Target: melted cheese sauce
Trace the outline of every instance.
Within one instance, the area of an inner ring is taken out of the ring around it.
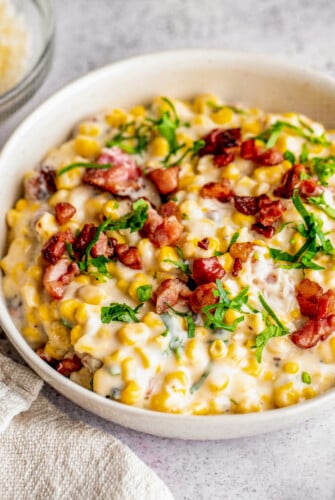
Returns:
[[[108,277],[98,276],[95,267],[75,278],[66,288],[62,300],[52,300],[43,288],[42,281],[44,265],[40,250],[50,237],[61,230],[70,229],[75,233],[86,223],[100,224],[105,217],[118,218],[131,210],[131,202],[81,183],[84,169],[76,168],[56,178],[57,190],[46,202],[21,198],[7,214],[9,249],[1,264],[4,273],[3,286],[11,314],[28,342],[36,349],[42,346],[46,354],[57,361],[76,354],[82,359],[83,367],[70,378],[103,396],[140,407],[166,412],[202,414],[255,412],[297,403],[325,391],[335,385],[335,334],[311,349],[303,350],[294,345],[288,335],[269,339],[263,351],[261,363],[256,358],[255,339],[266,327],[259,299],[260,293],[290,333],[298,328],[307,320],[301,316],[294,289],[304,276],[319,283],[326,290],[335,287],[333,257],[324,255],[314,258],[325,270],[284,269],[270,257],[269,246],[295,254],[305,241],[295,228],[302,220],[290,200],[282,200],[286,209],[270,240],[250,229],[256,218],[238,213],[232,202],[222,203],[217,200],[200,196],[200,187],[209,182],[219,182],[223,178],[230,179],[234,193],[241,196],[257,196],[271,193],[291,166],[288,160],[274,166],[258,166],[237,156],[227,167],[217,168],[213,163],[213,156],[185,156],[180,166],[179,189],[170,199],[175,200],[183,216],[184,231],[178,244],[187,263],[192,264],[193,259],[216,256],[227,273],[221,282],[232,298],[248,286],[248,301],[251,309],[245,309],[244,318],[232,332],[223,329],[214,331],[204,326],[204,318],[197,314],[194,338],[189,338],[185,318],[172,313],[157,314],[152,300],[146,301],[138,313],[139,322],[123,323],[117,320],[105,325],[101,320],[101,307],[114,302],[127,304],[134,309],[139,303],[136,290],[139,286],[152,285],[154,291],[164,280],[184,276],[172,261],[180,259],[174,247],[156,248],[148,239],[128,230],[113,231],[110,235],[120,242],[138,247],[142,261],[142,271],[134,270],[116,261],[107,263]],[[259,110],[226,106],[215,96],[200,96],[191,103],[173,100],[180,122],[177,132],[178,144],[184,144],[176,154],[174,160],[188,147],[215,128],[241,127],[243,140],[256,136],[279,119],[300,127],[302,120],[317,137],[325,132],[322,126],[301,115],[289,113],[283,115],[267,114]],[[171,108],[159,97],[146,109],[140,106],[130,111],[116,110],[101,113],[78,124],[69,141],[49,152],[42,163],[57,170],[74,162],[94,162],[109,139],[115,138],[126,122],[131,124],[128,133],[149,118],[156,119]],[[335,153],[335,145],[323,146],[307,142],[292,129],[284,128],[274,146],[281,152],[288,150],[299,156],[305,143],[310,157],[325,157]],[[161,168],[163,159],[169,151],[167,141],[156,130],[145,150],[133,158],[141,168]],[[253,250],[237,277],[232,276],[233,261],[227,249],[234,232],[239,232],[238,242],[253,242]],[[77,209],[70,221],[60,226],[55,217],[55,204],[68,201]],[[334,221],[314,205],[307,208],[323,221],[323,229],[335,246]],[[145,195],[158,207],[161,199],[151,185],[146,185],[134,198]],[[334,207],[334,185],[331,178],[325,192],[325,200]],[[224,322],[231,325],[236,317],[234,310],[227,310]],[[199,248],[198,241],[209,238],[208,249]],[[304,371],[310,376],[310,384],[303,381]],[[35,174],[28,171],[26,180]]]

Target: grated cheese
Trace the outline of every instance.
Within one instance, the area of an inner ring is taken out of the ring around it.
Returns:
[[[15,10],[9,0],[0,0],[0,95],[7,91],[18,83],[24,75],[27,67],[28,53],[28,31],[21,16]]]

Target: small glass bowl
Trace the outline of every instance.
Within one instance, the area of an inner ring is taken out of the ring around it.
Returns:
[[[53,4],[53,0],[10,0],[17,13],[22,16],[29,31],[30,39],[30,49],[31,55],[28,67],[22,79],[13,87],[6,92],[0,95],[0,121],[9,116],[29,99],[41,85],[47,74],[50,67],[53,51],[54,42],[55,24]]]

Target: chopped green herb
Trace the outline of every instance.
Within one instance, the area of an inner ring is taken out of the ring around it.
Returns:
[[[175,355],[178,361],[179,360],[181,359],[181,350],[183,343],[182,339],[176,336],[173,336],[170,341],[169,344],[169,348]]]
[[[286,222],[282,224],[281,225],[278,230],[277,233],[281,233],[279,232],[283,231],[284,228],[290,224],[294,223],[292,222],[294,221],[290,221]]]
[[[333,176],[335,173],[335,155],[333,155],[323,158],[315,157],[311,159],[311,162],[314,173],[317,175],[322,185],[327,186],[329,177]]]
[[[304,371],[303,371],[301,375],[301,379],[303,383],[308,384],[308,385],[311,384],[311,377],[309,373]]]
[[[224,109],[228,109],[238,114],[243,114],[243,115],[247,114],[245,110],[242,109],[232,105],[223,104],[225,105],[219,105],[215,103],[212,101],[207,101],[206,105],[212,109],[216,112],[221,110]]]
[[[232,398],[230,398],[230,400],[233,404],[237,406],[239,404],[236,402],[237,401]]]
[[[144,302],[150,300],[150,299],[152,295],[152,285],[141,285],[143,286],[139,286],[136,291],[137,295],[138,298],[140,302]]]
[[[76,168],[100,169],[108,169],[113,167],[112,163],[103,164],[99,164],[84,162],[76,162],[65,166],[59,170],[58,169],[57,176],[60,176],[69,171]]]
[[[195,322],[194,322],[192,314],[189,312],[184,312],[178,311],[171,306],[167,304],[168,308],[176,315],[185,318],[187,325],[188,334],[188,338],[194,338],[195,334]]]
[[[325,201],[324,197],[324,193],[321,194],[321,195],[308,198],[308,202],[311,203],[327,214],[330,218],[335,219],[335,208],[333,208]]]
[[[293,165],[297,162],[296,161],[294,154],[291,151],[287,150],[284,153],[284,159],[288,161]]]
[[[228,246],[227,251],[228,252],[229,252],[232,246],[238,239],[240,235],[240,233],[239,232],[235,232],[232,237]]]
[[[189,277],[191,275],[191,271],[189,263],[185,260],[184,255],[181,248],[178,246],[175,247],[177,253],[181,260],[182,261],[176,261],[169,259],[164,259],[164,262],[166,262],[170,263],[174,265],[178,268],[185,274]]]
[[[192,158],[194,158],[198,153],[205,145],[205,141],[203,140],[197,140],[195,141],[194,141],[191,147],[187,148],[181,156],[170,165],[168,165],[166,159],[163,160],[163,161],[167,167],[180,165],[180,164],[185,157],[190,153]]]
[[[69,321],[62,317],[60,320],[61,324],[66,328],[71,329],[73,328],[73,326]]]
[[[208,366],[208,367],[204,373],[201,376],[197,382],[192,385],[190,389],[190,393],[193,394],[200,389],[200,388],[204,382],[207,378],[210,372],[210,366]]]
[[[168,104],[172,112],[172,116],[170,111],[164,111],[159,119],[148,119],[160,134],[161,136],[165,138],[168,143],[169,147],[169,153],[167,156],[169,160],[171,155],[176,153],[180,147],[179,147],[176,135],[176,131],[180,124],[180,121],[175,108],[172,102],[166,97],[162,97],[162,100]]]
[[[298,135],[304,138],[309,142],[313,144],[320,144],[324,146],[329,146],[330,143],[324,134],[320,135],[315,135],[315,132],[311,133],[308,128],[304,127],[305,126],[299,127],[297,126],[285,121],[278,121],[273,124],[267,129],[257,136],[255,138],[264,142],[267,149],[268,149],[274,146],[278,138],[284,129],[287,128],[294,131]]]
[[[264,298],[260,293],[258,296],[261,303],[263,307],[268,314],[277,325],[277,326],[283,330],[285,330],[285,328],[278,318],[274,312],[266,302]]]
[[[306,143],[304,143],[302,147],[302,149],[301,153],[299,157],[299,162],[303,164],[307,162],[308,160],[308,154],[309,156],[308,148]]]
[[[214,256],[220,256],[224,255],[224,253],[220,251],[215,250],[214,252]]]
[[[138,311],[144,304],[139,304],[134,310],[128,305],[124,303],[120,304],[121,303],[112,303],[108,306],[103,306],[101,309],[101,322],[107,324],[113,321],[119,321],[128,323],[129,322],[139,322],[139,321],[136,315]]]
[[[141,154],[147,147],[150,139],[151,133],[150,128],[145,124],[141,124],[135,128],[133,135],[127,135],[126,133],[131,126],[134,126],[134,122],[130,122],[125,124],[124,124],[119,127],[119,132],[112,137],[105,145],[109,148],[115,146],[130,154]],[[136,141],[136,144],[132,146],[129,144],[129,140]]]

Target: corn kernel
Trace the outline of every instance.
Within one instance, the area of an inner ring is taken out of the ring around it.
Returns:
[[[22,211],[26,210],[29,204],[27,200],[22,198],[16,202],[16,203],[15,207],[17,211]]]
[[[275,387],[273,392],[274,396],[274,402],[276,407],[284,407],[295,404],[299,401],[299,395],[297,391],[294,387],[292,382],[276,387]]]
[[[85,275],[79,275],[74,278],[75,283],[82,285],[86,285],[90,283],[90,277]]]
[[[75,325],[71,330],[70,336],[72,345],[75,345],[78,340],[82,337],[84,333],[83,328],[81,325]]]
[[[288,149],[287,144],[287,139],[284,135],[280,135],[282,136],[279,136],[275,144],[276,149],[283,153]]]
[[[274,373],[268,370],[269,371],[265,371],[262,377],[263,380],[266,381],[271,381],[275,380],[275,377]]]
[[[222,376],[221,375],[219,380],[213,381],[210,380],[208,384],[211,391],[216,393],[224,391],[227,387],[229,383],[229,378],[225,375]]]
[[[130,112],[133,116],[137,117],[141,117],[145,116],[146,112],[146,110],[143,105],[140,105],[133,107]]]
[[[228,107],[223,107],[223,108],[211,114],[210,116],[213,121],[218,124],[223,124],[228,123],[232,121],[234,115],[232,110]]]
[[[76,153],[83,157],[88,158],[94,157],[98,155],[100,153],[101,149],[101,148],[99,144],[96,140],[86,136],[80,135],[78,135],[75,139],[74,146]]]
[[[136,347],[135,346],[134,350],[138,355],[140,358],[144,369],[146,369],[150,368],[151,365],[150,358],[144,351],[142,348]]]
[[[122,378],[125,382],[129,382],[135,378],[136,374],[136,363],[134,358],[130,357],[124,359],[121,363],[121,368]]]
[[[188,148],[192,146],[194,142],[192,138],[189,136],[183,133],[177,133],[177,141],[180,143],[185,144],[185,147]]]
[[[191,406],[191,410],[194,415],[206,415],[210,412],[209,411],[207,403],[198,401],[195,401]]]
[[[44,322],[48,322],[52,320],[53,319],[51,313],[50,315],[49,305],[47,304],[41,304],[38,308],[38,312],[40,320]]]
[[[290,374],[294,374],[298,372],[299,370],[299,364],[295,362],[286,362],[283,367],[283,371],[286,373]]]
[[[261,132],[262,128],[261,123],[257,120],[253,120],[255,121],[245,122],[243,123],[242,128],[242,135],[250,133],[254,135],[258,135]]]
[[[36,326],[27,326],[22,329],[22,333],[24,337],[27,341],[34,349],[45,342],[45,336],[40,328]]]
[[[42,277],[43,271],[41,266],[34,265],[34,266],[29,267],[27,271],[27,276],[37,281],[40,281]]]
[[[170,396],[166,390],[165,390],[160,393],[155,394],[151,399],[151,408],[154,410],[162,412],[167,412],[171,411],[170,398]]]
[[[56,176],[56,184],[57,190],[65,190],[72,189],[79,185],[80,185],[83,173],[82,169],[78,168],[74,168],[74,169],[68,171],[60,176]],[[54,199],[53,197],[53,201],[54,203]],[[66,165],[61,165],[64,166]]]
[[[249,226],[255,223],[256,219],[255,220],[255,216],[251,215],[247,215],[240,213],[236,211],[237,212],[234,212],[232,216],[232,220],[234,223],[235,224],[240,227]]]
[[[153,250],[154,252],[154,247],[150,240],[146,238],[142,238],[144,239],[141,239],[137,246],[139,253],[141,257],[145,257],[148,255],[152,254]]]
[[[85,324],[88,318],[88,316],[86,304],[83,304],[79,305],[75,312],[75,321],[76,321],[81,324]]]
[[[121,342],[127,345],[134,345],[145,340],[150,332],[147,327],[144,323],[133,323],[129,324],[126,324],[119,329],[118,333],[118,337]]]
[[[129,285],[129,282],[123,279],[121,279],[117,281],[117,286],[119,289],[125,293],[127,293]]]
[[[214,359],[221,359],[225,357],[227,353],[228,350],[226,345],[222,340],[218,339],[215,339],[211,344],[209,348],[209,353],[211,358]]]
[[[100,127],[97,123],[93,122],[84,122],[80,124],[79,129],[79,134],[84,135],[90,136],[94,137],[99,135],[100,133]]]
[[[158,253],[158,262],[159,266],[162,271],[171,271],[176,269],[176,268],[175,264],[170,262],[166,262],[166,260],[179,261],[180,259],[176,251],[173,247],[169,246],[163,246],[165,247],[161,247]]]
[[[206,111],[209,102],[215,104],[219,103],[218,102],[218,97],[212,94],[202,94],[204,95],[200,95],[195,98],[192,104],[192,109],[194,113],[203,113]]]
[[[302,396],[306,399],[311,399],[315,397],[316,395],[316,391],[311,387],[307,387],[302,390]]]
[[[59,360],[63,359],[63,354],[61,353],[52,346],[50,342],[47,342],[47,343],[44,348],[45,354],[57,360]]]
[[[247,364],[244,368],[243,366],[243,371],[247,373],[252,376],[257,377],[260,375],[261,371],[261,367],[259,363],[257,361],[255,357],[249,359]]]
[[[128,382],[124,389],[121,392],[120,397],[120,401],[126,404],[132,405],[141,399],[143,391],[136,381],[132,380],[132,381]]]
[[[204,125],[204,123],[205,121],[203,116],[201,115],[195,115],[192,121],[193,125],[200,125],[200,126]]]
[[[127,115],[123,110],[119,109],[115,109],[105,116],[106,121],[109,126],[115,128],[125,124],[127,121]]]
[[[154,138],[150,145],[150,151],[151,155],[155,156],[162,157],[166,156],[169,152],[169,145],[167,141],[164,137],[158,137]]]
[[[165,383],[171,385],[177,389],[182,387],[183,388],[184,388],[188,385],[189,381],[189,379],[186,373],[182,370],[177,370],[177,371],[169,373],[165,376]]]
[[[165,330],[165,326],[159,315],[151,311],[147,313],[146,313],[142,320],[149,328],[164,328]]]
[[[196,180],[196,176],[194,175],[185,175],[180,178],[178,186],[180,190],[184,189],[193,188],[195,185]],[[196,188],[200,190],[201,187],[199,186],[195,186],[198,187]]]
[[[228,309],[225,314],[224,318],[225,322],[229,325],[233,324],[235,320],[239,317],[240,317],[240,313],[232,309]]]
[[[98,305],[102,303],[108,296],[106,292],[92,285],[88,285],[80,288],[79,289],[77,293],[80,299],[81,299],[85,302],[92,305]]]
[[[301,315],[300,309],[296,308],[296,309],[290,311],[290,314],[293,319],[298,319],[302,316]]]
[[[283,171],[280,165],[275,166],[259,167],[254,170],[253,175],[254,179],[259,183],[264,182],[266,182],[270,184],[275,184],[280,183],[281,180],[283,175]]]
[[[136,301],[140,300],[138,298],[137,290],[138,288],[147,284],[147,280],[143,281],[135,280],[129,285],[128,292],[129,296],[134,300]]]
[[[325,147],[321,144],[313,144],[309,145],[309,152],[316,155],[321,154],[324,148]]]
[[[72,299],[67,299],[60,302],[59,307],[59,311],[61,316],[69,322],[71,323],[75,323],[76,319],[76,313],[78,309],[78,308],[81,304],[78,300]]]
[[[117,202],[114,200],[110,200],[104,204],[102,208],[102,211],[105,217],[119,218],[118,217],[117,211],[118,207],[118,202]]]

